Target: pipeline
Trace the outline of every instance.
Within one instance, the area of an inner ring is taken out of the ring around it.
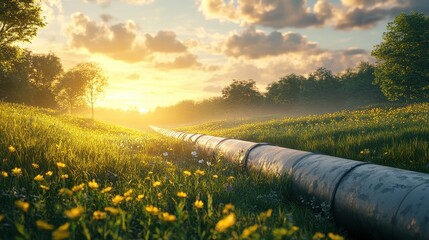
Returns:
[[[421,173],[352,160],[307,152],[270,145],[266,143],[258,143],[199,134],[179,132],[151,126],[152,129],[164,135],[195,144],[199,149],[215,156],[221,156],[226,159],[243,165],[246,169],[250,168],[280,175],[287,174],[291,181],[293,193],[305,199],[315,200],[317,204],[327,203],[336,223],[344,227],[353,234],[366,239],[429,239],[429,174]]]

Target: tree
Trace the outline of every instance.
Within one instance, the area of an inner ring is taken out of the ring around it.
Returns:
[[[82,74],[74,67],[66,72],[55,86],[56,92],[55,100],[62,109],[68,109],[69,114],[72,114],[74,109],[84,103],[83,96],[85,93],[85,80]]]
[[[314,72],[309,74],[307,81],[303,82],[302,93],[303,100],[307,103],[317,103],[317,105],[326,106],[333,104],[338,105],[339,96],[342,85],[338,77],[333,74],[330,70],[321,67]]]
[[[12,60],[16,59],[19,54],[19,48],[13,45],[15,42],[29,42],[37,33],[38,29],[45,26],[45,23],[42,16],[42,11],[40,1],[30,0],[2,0],[0,3],[0,67],[4,69],[10,69]]]
[[[373,64],[366,62],[361,62],[356,68],[352,69],[347,69],[340,77],[343,83],[342,95],[344,95],[346,102],[348,106],[364,105],[376,103],[385,102],[386,100],[379,87],[373,84],[375,77],[374,73],[375,71],[375,67]]]
[[[232,105],[240,105],[255,104],[259,103],[263,100],[263,96],[258,90],[256,86],[256,82],[253,80],[236,80],[234,79],[232,83],[228,86],[222,89],[222,98],[228,103]]]
[[[94,107],[95,103],[98,99],[103,93],[104,89],[107,85],[107,78],[102,68],[98,64],[94,63],[82,63],[76,67],[81,71],[84,76],[85,80],[85,95],[86,102],[91,106],[92,119],[94,119]]]
[[[10,102],[29,104],[33,104],[33,90],[31,85],[28,80],[30,72],[31,52],[25,50],[18,59],[11,60],[9,63],[12,68],[8,69],[0,68],[0,100]]]
[[[277,104],[294,104],[298,103],[300,95],[301,89],[301,84],[306,79],[302,76],[294,74],[291,74],[281,78],[278,82],[271,83],[273,84],[268,85],[267,89],[266,98],[271,102]]]
[[[423,14],[414,12],[408,15],[403,13],[399,15],[391,22],[387,26],[387,32],[383,33],[383,40],[380,44],[375,46],[371,54],[377,59],[377,68],[375,72],[376,77],[374,83],[378,85],[385,96],[391,101],[402,100],[408,101],[429,98],[429,17]]]
[[[69,109],[70,114],[74,108],[83,102],[85,102],[91,107],[92,113],[92,117],[94,120],[94,107],[95,103],[103,92],[105,87],[107,86],[107,78],[102,69],[98,64],[89,62],[91,63],[80,63],[68,71],[65,74],[57,87],[58,91],[57,98],[58,103]]]
[[[58,80],[62,73],[63,69],[60,59],[53,53],[47,54],[32,54],[31,57],[29,82],[33,86],[34,96],[34,105],[42,107],[56,108],[55,95],[53,91],[54,82]]]

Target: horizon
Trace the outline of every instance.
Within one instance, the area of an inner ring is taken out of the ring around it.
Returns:
[[[269,84],[288,74],[306,75],[322,66],[337,73],[356,66],[361,61],[375,62],[370,55],[373,46],[380,43],[387,25],[398,13],[414,11],[429,13],[428,7],[417,1],[402,2],[398,0],[381,1],[345,0],[299,0],[257,1],[247,0],[233,1],[211,0],[183,0],[178,3],[165,0],[42,0],[47,26],[39,31],[37,37],[30,43],[21,45],[36,53],[52,52],[60,58],[66,70],[81,62],[93,61],[101,65],[110,81],[103,97],[97,102],[96,107],[130,110],[136,109],[140,112],[146,112],[162,106],[170,106],[184,100],[196,101],[219,96],[221,89],[235,79],[254,79],[261,92]]]

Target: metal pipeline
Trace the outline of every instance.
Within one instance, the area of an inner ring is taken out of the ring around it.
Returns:
[[[244,168],[251,168],[279,175],[287,174],[291,180],[292,189],[293,193],[305,199],[312,200],[319,204],[325,203],[332,214],[336,223],[344,227],[352,233],[362,238],[381,239],[429,239],[429,174],[421,173],[368,163],[269,145],[265,143],[258,143],[199,134],[178,132],[151,126],[152,129],[164,135],[177,138],[196,145],[200,149],[216,157],[221,156],[226,159],[242,164]]]

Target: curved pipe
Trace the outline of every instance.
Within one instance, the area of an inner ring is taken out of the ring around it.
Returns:
[[[257,143],[233,139],[229,139],[199,134],[177,132],[151,126],[156,131],[164,135],[181,139],[195,144],[200,149],[216,157],[220,156],[231,161],[238,162],[245,168],[252,168],[279,175],[287,174],[291,180],[292,190],[295,194],[309,200],[314,200],[319,204],[326,203],[332,213],[336,223],[343,226],[351,232],[363,238],[384,239],[429,239],[429,174],[421,173],[346,159],[269,145],[265,143]]]

